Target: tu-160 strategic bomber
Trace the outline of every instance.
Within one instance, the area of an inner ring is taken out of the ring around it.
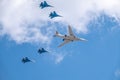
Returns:
[[[58,34],[57,30],[54,36],[54,37],[58,37],[62,38],[64,42],[57,47],[60,47],[70,42],[77,41],[87,41],[87,40],[83,38],[79,38],[74,35],[70,25],[68,27],[68,35],[63,35],[59,33]]]

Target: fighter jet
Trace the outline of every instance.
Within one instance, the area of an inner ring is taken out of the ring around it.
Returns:
[[[72,31],[70,24],[68,27],[68,32],[69,34],[68,35],[64,35],[60,34],[56,31],[55,35],[54,36],[54,37],[58,37],[62,38],[64,42],[57,47],[60,47],[70,42],[77,41],[87,41],[87,40],[83,38],[79,38],[74,35]]]
[[[30,62],[34,62],[27,57],[24,57],[22,60],[23,63]]]
[[[51,19],[57,17],[61,17],[63,16],[59,15],[54,11],[50,13],[49,16]]]
[[[38,51],[39,55],[40,54],[47,52],[49,52],[43,48],[40,48]]]
[[[43,2],[41,2],[40,5],[41,9],[48,7],[54,7],[50,5],[45,1]]]

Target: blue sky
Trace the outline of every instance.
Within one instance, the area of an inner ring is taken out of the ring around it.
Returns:
[[[85,10],[81,10],[81,14],[90,11],[90,14],[83,15],[82,17],[78,15],[79,11],[76,10],[74,14],[76,14],[73,19],[73,23],[71,18],[67,18],[71,16],[72,16],[73,13],[66,15],[66,9],[67,9],[69,13],[70,8],[66,7],[64,9],[59,5],[55,5],[55,3],[58,4],[64,3],[61,1],[57,1],[61,3],[58,3],[54,0],[49,2],[54,5],[58,8],[54,8],[64,16],[61,20],[61,18],[50,20],[47,18],[46,14],[42,17],[37,17],[39,12],[40,11],[36,11],[39,10],[43,13],[48,13],[50,9],[49,8],[44,11],[39,9],[35,10],[35,13],[29,15],[36,15],[33,17],[27,16],[28,17],[21,18],[21,15],[26,16],[26,15],[25,11],[22,15],[21,13],[21,8],[18,8],[20,12],[16,13],[18,17],[16,18],[13,16],[13,21],[12,21],[8,22],[7,19],[9,20],[10,17],[5,17],[10,15],[6,13],[6,7],[5,9],[3,5],[4,3],[5,5],[7,0],[2,0],[3,4],[1,4],[0,4],[3,8],[1,9],[0,7],[0,11],[4,11],[2,13],[0,21],[0,76],[0,80],[56,80],[119,80],[120,78],[120,35],[119,37],[120,31],[120,26],[119,15],[111,16],[117,13],[118,14],[120,13],[115,11],[111,12],[112,8],[116,7],[118,5],[112,0],[110,0],[110,2],[104,9],[104,4],[99,4],[105,1],[103,0],[97,2],[101,2],[99,3],[94,2],[99,6],[98,7],[95,13],[92,8],[91,6],[89,10],[88,7],[94,4],[90,4],[95,1],[88,1],[89,6],[80,7],[80,8]],[[52,37],[56,30],[60,32],[62,34],[67,34],[67,28],[68,24],[72,24],[71,25],[75,34],[79,37],[80,37],[84,38],[88,40],[87,42],[72,42],[60,48],[56,47],[62,42],[62,39]],[[23,64],[21,61],[22,58],[26,56],[33,60],[35,60],[35,63],[29,63]],[[46,53],[41,55],[37,53],[37,50],[42,47],[43,47],[49,51],[49,53]],[[13,9],[13,12],[10,12],[10,14],[14,13],[14,9],[15,11],[17,10],[13,8],[20,3],[23,5],[25,5],[21,3],[27,3],[23,1],[19,0],[17,1],[15,6],[10,6],[10,9]],[[32,2],[34,3],[33,6],[39,2],[40,4],[40,1],[38,1],[34,2],[31,0],[28,4],[29,8]],[[83,6],[85,1],[81,0],[83,3],[79,3]],[[68,6],[75,0],[71,0],[70,4],[69,4],[65,6]],[[29,9],[27,6],[26,8],[29,13]],[[13,25],[14,21],[17,22]],[[76,0],[75,2],[77,2],[80,0]],[[62,12],[58,10],[62,10],[64,12]],[[36,7],[32,7],[32,8],[36,8],[37,6]],[[12,5],[12,2],[11,4],[8,5]],[[28,20],[31,19],[33,20]]]

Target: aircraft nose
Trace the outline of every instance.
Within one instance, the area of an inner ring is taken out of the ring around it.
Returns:
[[[88,41],[86,39],[82,38],[79,39],[82,41]]]

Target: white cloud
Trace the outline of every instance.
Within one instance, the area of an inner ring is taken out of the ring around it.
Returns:
[[[61,60],[62,62],[65,56],[61,54],[57,54],[59,55],[54,55],[56,56],[55,63],[57,64],[61,62]]]
[[[3,0],[0,5],[1,9],[0,8],[0,12],[2,12],[0,17],[0,21],[3,26],[2,31],[3,31],[5,35],[6,34],[10,36],[10,39],[15,40],[17,43],[39,41],[44,42],[48,41],[48,37],[47,36],[42,34],[40,31],[41,26],[38,25],[42,25],[41,22],[37,22],[40,20],[38,15],[39,15],[39,10],[36,9],[38,9],[35,5],[35,3],[31,0],[30,1],[24,0]],[[32,24],[36,23],[35,24],[35,25]],[[31,26],[33,27],[30,27]]]
[[[73,25],[74,28],[77,29],[78,32],[87,32],[88,30],[86,26],[89,22],[91,20],[95,17],[99,16],[101,13],[102,12],[103,12],[108,15],[116,18],[120,16],[120,12],[119,9],[120,5],[120,1],[118,0],[70,0],[72,1],[67,0],[63,1],[65,0],[58,0],[60,1],[53,0],[55,1],[54,4],[56,6],[57,6],[56,10],[60,12],[62,13],[60,14],[63,14],[65,22],[66,21],[68,22],[66,23]],[[62,4],[62,8],[61,6]]]
[[[45,0],[48,1],[52,6],[53,4],[54,8],[50,8],[42,9],[42,11],[39,7],[39,3],[44,0],[0,0],[0,22],[2,25],[1,31],[0,34],[5,35],[7,34],[10,38],[18,43],[27,42],[39,42],[44,43],[48,42],[49,43],[51,39],[52,38],[48,38],[52,36],[51,34],[52,34],[51,30],[54,30],[52,26],[49,26],[47,25],[47,21],[53,22],[55,21],[59,21],[63,23],[72,25],[74,29],[78,32],[88,33],[87,32],[88,30],[86,26],[94,17],[96,17],[102,12],[106,13],[109,16],[115,17],[117,20],[119,16],[120,18],[120,9],[119,11],[120,4],[120,0]],[[62,18],[58,18],[51,20],[50,20],[48,16],[51,10],[52,11],[54,10],[56,11],[63,16]],[[43,29],[48,32],[44,34],[42,32]],[[48,27],[43,28],[45,27],[43,26],[48,26]]]
[[[116,70],[115,75],[116,77],[120,77],[120,70]]]
[[[64,59],[66,55],[65,53],[59,53],[54,51],[50,53],[50,59],[56,64],[57,64],[61,63]]]

